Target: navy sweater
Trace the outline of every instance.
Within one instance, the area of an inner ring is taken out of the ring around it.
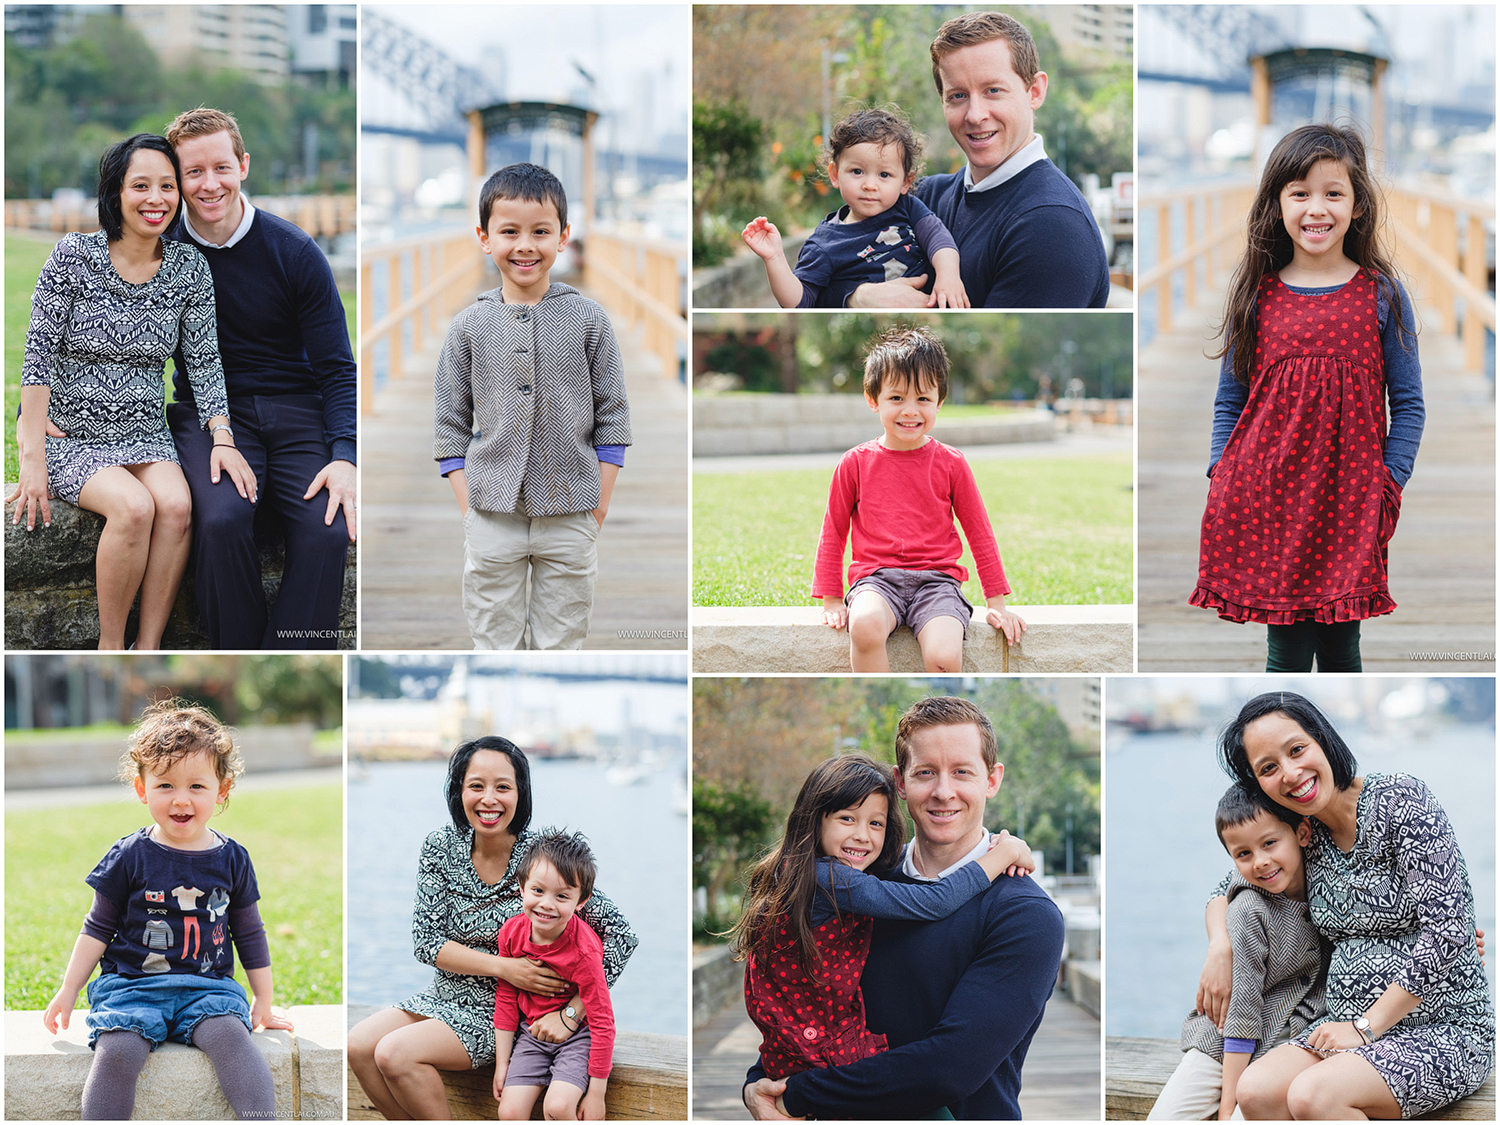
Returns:
[[[221,249],[201,245],[190,238],[179,218],[168,236],[198,247],[207,260],[214,279],[219,346],[229,399],[260,395],[317,394],[323,399],[324,435],[333,459],[356,462],[357,381],[343,307],[327,258],[313,240],[297,226],[258,208],[248,233],[236,246]],[[193,401],[181,361],[175,362],[174,391],[178,402]]]
[[[870,1030],[886,1034],[892,1050],[845,1066],[807,1071],[791,1076],[783,1100],[790,1114],[823,1118],[898,1119],[922,1116],[946,1105],[958,1119],[1018,1120],[1022,1065],[1056,979],[1063,943],[1063,922],[1059,909],[1032,879],[1002,877],[947,918],[936,922],[876,921],[870,955],[861,982]],[[757,1064],[747,1075],[747,1084],[765,1076]]]
[[[974,308],[1103,308],[1109,295],[1109,273],[1100,232],[1082,193],[1047,159],[1034,163],[1000,186],[982,192],[965,192],[962,172],[926,177],[915,194],[937,215],[957,242],[961,260],[961,277]]]

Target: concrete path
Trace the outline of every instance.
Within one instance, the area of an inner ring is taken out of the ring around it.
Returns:
[[[1042,1120],[1099,1120],[1101,1116],[1100,1021],[1057,991],[1049,1001],[1043,1021],[1029,1049],[1023,1070],[1020,1103],[1023,1118]],[[745,1073],[757,1055],[762,1035],[744,1011],[742,1002],[736,1001],[693,1033],[693,1119],[749,1120],[741,1100]]]
[[[438,334],[429,352],[410,364],[407,373],[376,392],[373,412],[362,416],[363,529],[361,560],[361,641],[363,649],[472,649],[459,598],[465,539],[452,490],[432,460],[433,428],[432,382],[442,335]],[[686,649],[688,598],[688,396],[680,384],[616,324],[623,355],[634,442],[626,455],[599,543],[599,573],[593,618],[585,648]]]
[[[1129,426],[1100,426],[1070,432],[1059,432],[1053,441],[1045,441],[961,446],[964,456],[971,461],[1053,459],[1133,451],[1135,431]],[[734,473],[825,469],[831,472],[842,456],[842,452],[712,457],[693,457],[691,466],[694,473]],[[878,437],[878,425],[870,436]]]
[[[1399,607],[1394,613],[1362,623],[1361,644],[1365,671],[1492,671],[1495,666],[1495,418],[1493,385],[1477,374],[1464,374],[1459,342],[1429,329],[1419,335],[1427,420],[1415,471],[1404,493],[1401,520],[1389,551],[1389,588]],[[1218,362],[1204,357],[1211,348],[1209,320],[1222,305],[1222,291],[1201,296],[1197,309],[1177,312],[1176,329],[1141,349],[1138,364],[1138,586],[1140,671],[1260,671],[1266,663],[1266,626],[1223,622],[1212,612],[1186,604],[1196,582],[1200,523],[1207,494],[1206,471]]]

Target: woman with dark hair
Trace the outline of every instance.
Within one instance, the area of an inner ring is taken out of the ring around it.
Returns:
[[[525,991],[555,996],[575,990],[553,971],[529,959],[497,956],[499,926],[522,910],[516,871],[538,833],[529,828],[532,806],[529,766],[525,753],[505,738],[486,736],[459,746],[450,758],[445,793],[453,824],[432,832],[423,844],[413,911],[413,942],[416,958],[436,968],[431,988],[363,1020],[349,1032],[348,1063],[371,1101],[387,1119],[446,1119],[451,1116],[440,1071],[468,1070],[495,1062],[493,1018],[497,977]],[[578,912],[602,940],[606,980],[612,986],[637,945],[637,938],[614,904],[597,889]],[[565,1008],[532,1024],[532,1034],[544,1042],[564,1042],[587,1017],[576,994]]]
[[[14,523],[50,525],[49,495],[63,498],[106,518],[96,558],[100,649],[124,649],[127,618],[138,591],[141,602],[136,648],[158,648],[188,559],[191,501],[164,414],[163,365],[179,346],[195,391],[201,426],[214,434],[214,474],[224,471],[252,500],[256,482],[233,444],[222,368],[218,354],[212,278],[201,254],[188,244],[161,238],[175,219],[180,201],[179,166],[172,148],[159,135],[139,134],[108,148],[99,164],[98,233],[64,235],[43,267],[33,298],[23,366],[18,444],[20,468]]]
[[[1406,774],[1358,776],[1354,755],[1314,704],[1293,692],[1271,692],[1250,700],[1220,735],[1219,760],[1242,787],[1311,819],[1312,837],[1304,852],[1309,907],[1315,927],[1334,943],[1327,984],[1328,1017],[1247,1067],[1236,1091],[1245,1117],[1265,1119],[1398,1118],[1427,1114],[1477,1090],[1490,1072],[1494,1041],[1494,1013],[1475,935],[1474,901],[1464,861],[1445,813],[1424,783]],[[1209,903],[1210,952],[1199,991],[1199,1007],[1222,1023],[1230,969],[1223,894]]]

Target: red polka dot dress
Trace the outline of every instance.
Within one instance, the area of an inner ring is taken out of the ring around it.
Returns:
[[[762,1031],[761,1062],[769,1078],[780,1079],[805,1070],[839,1065],[886,1051],[886,1037],[867,1029],[864,1003],[859,984],[869,951],[874,919],[865,915],[845,914],[814,927],[822,962],[815,980],[804,971],[793,929],[786,925],[780,926],[774,951],[766,958],[751,954],[745,975],[747,1012]]]
[[[1292,291],[1272,273],[1262,280],[1258,295],[1256,352],[1246,404],[1212,475],[1201,531],[1199,578],[1189,604],[1213,609],[1225,620],[1285,625],[1305,620],[1327,623],[1356,621],[1388,613],[1397,606],[1387,591],[1387,546],[1399,514],[1400,492],[1383,461],[1386,431],[1386,389],[1375,276],[1362,268],[1349,283],[1332,293],[1304,294]]]

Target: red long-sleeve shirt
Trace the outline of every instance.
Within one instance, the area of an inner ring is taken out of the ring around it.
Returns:
[[[615,1030],[611,1001],[604,973],[602,943],[592,929],[576,914],[570,917],[557,941],[544,945],[532,941],[530,921],[523,912],[508,919],[499,931],[497,952],[500,957],[526,957],[539,960],[579,989],[591,1037],[588,1071],[590,1078],[609,1078]],[[564,1008],[569,996],[546,997],[518,990],[502,978],[497,981],[493,1026],[501,1030],[516,1030],[522,1013],[529,1023],[546,1014]]]
[[[873,440],[846,452],[835,471],[816,555],[813,598],[841,597],[845,589],[841,573],[844,545],[852,530],[853,556],[847,577],[851,584],[883,567],[914,571],[941,571],[962,582],[969,578],[968,569],[958,564],[963,548],[953,521],[955,514],[963,526],[986,597],[1009,594],[997,543],[970,468],[961,452],[932,438],[916,450],[892,450]]]

